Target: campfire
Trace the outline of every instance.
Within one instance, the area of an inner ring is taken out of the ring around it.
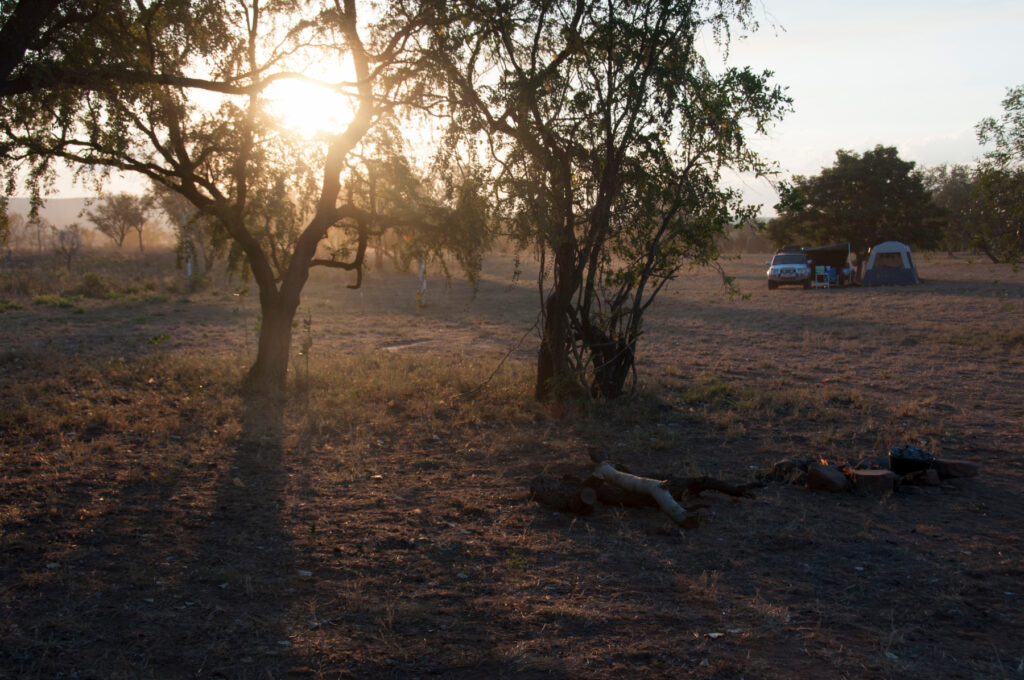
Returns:
[[[847,461],[831,461],[823,457],[817,459],[791,458],[778,461],[769,476],[774,480],[805,486],[812,489],[834,492],[854,491],[870,495],[884,495],[902,489],[925,486],[940,487],[945,479],[971,477],[978,475],[978,465],[969,461],[937,459],[930,453],[914,446],[909,445],[901,447],[892,447],[888,456],[870,457],[855,463]]]

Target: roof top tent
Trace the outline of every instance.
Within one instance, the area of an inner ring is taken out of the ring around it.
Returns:
[[[852,270],[849,264],[850,244],[845,242],[816,247],[803,248],[813,272],[817,266],[829,267],[834,274],[833,285],[844,285],[850,282],[852,274]]]
[[[866,286],[897,285],[915,285],[920,283],[910,248],[901,242],[893,241],[886,241],[871,248],[862,283]]]

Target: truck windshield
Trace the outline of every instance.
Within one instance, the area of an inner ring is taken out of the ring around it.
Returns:
[[[807,264],[806,256],[802,253],[778,253],[774,257],[771,265],[800,264]]]

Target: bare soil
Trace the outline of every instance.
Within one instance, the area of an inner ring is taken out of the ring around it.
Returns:
[[[414,276],[373,272],[359,292],[331,272],[317,272],[308,289],[295,333],[295,387],[283,416],[241,399],[236,386],[255,350],[256,300],[226,287],[185,297],[153,285],[107,297],[4,297],[0,319],[0,678],[1015,678],[1024,673],[1024,273],[958,256],[920,257],[920,287],[766,290],[762,255],[725,261],[745,297],[730,298],[715,272],[688,271],[668,289],[647,320],[636,397],[610,404],[543,406],[530,400],[538,298],[529,269],[515,282],[507,258],[489,260],[479,292],[434,275],[424,308],[416,308]],[[713,475],[736,483],[756,479],[788,455],[852,462],[907,443],[982,466],[980,476],[873,498],[770,482],[751,499],[704,493],[701,527],[683,532],[656,510],[601,507],[587,518],[558,514],[529,500],[526,488],[533,475],[585,474],[591,446],[642,474]]]

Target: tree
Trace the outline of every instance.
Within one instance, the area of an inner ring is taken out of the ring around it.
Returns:
[[[914,172],[915,162],[900,160],[896,147],[878,146],[861,154],[839,149],[834,165],[811,177],[797,176],[781,192],[781,201],[776,207],[780,215],[769,226],[770,235],[778,246],[799,241],[818,245],[848,241],[857,257],[857,276],[861,275],[870,247],[885,240],[900,240],[922,249],[935,247],[941,242],[943,222],[941,212],[933,202],[920,174]]]
[[[235,261],[245,265],[259,288],[262,319],[257,356],[246,381],[250,388],[262,393],[278,393],[285,385],[294,316],[311,266],[322,265],[355,272],[358,287],[371,215],[341,195],[346,164],[379,118],[401,103],[410,71],[398,61],[407,36],[419,27],[415,16],[364,43],[354,0],[338,0],[310,9],[309,3],[294,0],[234,2],[169,0],[165,2],[112,3],[108,11],[90,15],[86,56],[60,50],[28,54],[26,69],[38,62],[66,68],[60,77],[43,76],[20,91],[8,81],[1,112],[4,136],[0,154],[13,163],[5,168],[9,181],[19,162],[32,162],[29,181],[44,182],[53,159],[59,158],[83,168],[110,168],[138,173],[185,198],[202,214],[214,219],[232,242]],[[324,45],[347,56],[355,79],[321,85],[351,96],[353,115],[345,127],[313,147],[300,141],[265,111],[263,93],[273,82],[286,78],[310,79],[300,69],[323,58]],[[318,257],[318,248],[331,228],[351,228],[358,242],[351,260]],[[214,93],[221,96],[217,106],[208,104]]]
[[[6,201],[0,204],[0,246],[6,246],[12,233],[17,225],[13,224],[15,217],[20,217],[20,215],[10,215],[7,210]]]
[[[941,245],[943,249],[949,252],[969,250],[976,247],[973,240],[976,233],[977,215],[977,203],[976,199],[977,177],[974,168],[958,164],[950,165],[946,164],[923,170],[922,179],[935,204],[944,211],[945,221],[944,235]]]
[[[10,87],[9,79],[18,68],[24,65],[25,57],[33,43],[37,43],[42,39],[45,43],[47,33],[42,29],[57,17],[61,4],[65,9],[74,4],[65,0],[20,0],[15,3],[9,3],[0,10],[0,16],[4,21],[0,34],[0,81],[4,81],[4,87]]]
[[[99,232],[107,236],[121,249],[128,234],[133,231],[137,232],[140,253],[143,252],[142,234],[148,219],[148,214],[152,207],[149,197],[122,193],[102,197],[97,208],[86,213],[87,217],[96,227]]]
[[[30,246],[29,222],[24,215],[17,213],[7,213],[6,217],[8,229],[7,239],[5,244],[10,248],[19,249],[25,248]]]
[[[228,245],[228,236],[215,218],[202,213],[182,195],[167,189],[158,184],[154,184],[148,198],[171,224],[174,231],[176,244],[175,248],[179,267],[185,266],[189,288],[194,290],[200,287],[210,276],[218,260],[224,258]]]
[[[732,26],[750,19],[750,3],[643,0],[627,3],[540,0],[508,4],[480,0],[460,3],[457,10],[432,4],[435,22],[420,51],[448,92],[454,122],[446,141],[448,158],[460,158],[481,148],[479,134],[486,135],[496,205],[503,210],[499,218],[522,248],[535,248],[540,258],[541,333],[535,391],[539,399],[558,397],[581,381],[592,393],[606,397],[618,396],[633,370],[643,314],[666,283],[687,263],[709,263],[716,257],[715,238],[745,212],[736,194],[718,187],[719,173],[726,167],[763,173],[769,168],[746,144],[745,125],[760,131],[789,104],[783,92],[770,84],[770,74],[730,68],[714,75],[697,47],[704,34],[726,39]]]
[[[975,238],[976,245],[995,262],[1002,260],[1018,265],[1024,255],[1024,84],[1008,90],[1002,103],[1004,112],[1000,118],[989,117],[981,121],[976,129],[980,144],[993,144],[994,148],[987,151],[978,173],[977,197],[982,213]]]
[[[151,84],[158,84],[228,93],[245,89],[216,79],[190,77],[181,71],[187,64],[202,67],[203,57],[228,46],[227,17],[229,13],[218,0],[169,0],[149,3],[126,0],[19,0],[0,4],[0,129],[22,133],[28,130],[42,135],[44,131],[65,128],[80,116],[85,120],[91,100],[80,93]],[[6,163],[0,174],[5,180],[7,194],[11,194],[22,169],[33,200],[29,218],[34,219],[40,204],[40,190],[49,186],[54,177],[50,154],[32,154],[7,133],[0,140],[0,157]],[[152,49],[153,40],[162,41],[165,49],[175,39],[180,47],[172,59],[161,49]],[[125,120],[110,120],[111,129]],[[93,128],[92,133],[99,134],[104,128]]]
[[[51,227],[53,236],[53,249],[55,254],[62,259],[68,271],[70,272],[73,259],[77,256],[81,249],[82,244],[81,229],[79,223],[73,223],[61,228]]]
[[[766,222],[761,218],[747,220],[739,224],[720,241],[720,250],[724,253],[738,254],[743,253],[764,253],[769,251],[772,246],[766,227]]]
[[[1017,266],[1024,257],[1024,169],[1009,170],[984,165],[979,168],[973,197],[975,205],[975,221],[972,245],[987,255],[993,263],[1006,262]]]
[[[35,232],[35,237],[38,254],[42,255],[44,251],[44,234],[52,234],[57,228],[44,218],[37,215],[35,218],[30,217],[27,227],[33,228]],[[29,230],[26,227],[26,232]]]
[[[1024,84],[1013,88],[1009,88],[1002,102],[1004,113],[998,118],[990,117],[982,120],[976,128],[980,144],[994,144],[994,148],[985,153],[985,159],[996,167],[1006,170],[1021,169],[1024,165]]]
[[[454,258],[473,287],[478,285],[483,255],[493,241],[494,225],[492,210],[483,194],[486,184],[483,169],[464,159],[458,167],[435,165],[425,178],[418,176],[407,158],[400,130],[400,121],[388,115],[366,136],[364,154],[354,155],[348,169],[346,188],[350,201],[368,211],[370,217],[369,234],[377,250],[378,269],[382,264],[385,235],[390,236],[390,255],[398,270],[407,271],[414,260],[423,265],[436,261],[450,279],[449,259]],[[346,258],[354,246],[343,239],[333,240],[331,252]],[[423,275],[421,270],[421,290],[418,299],[422,300]]]

